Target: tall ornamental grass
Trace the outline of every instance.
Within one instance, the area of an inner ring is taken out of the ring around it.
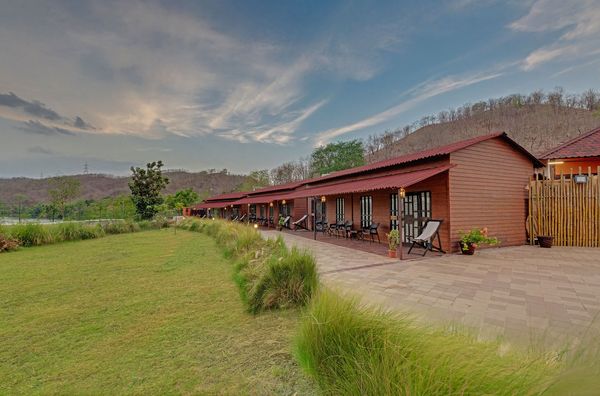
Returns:
[[[297,359],[309,375],[315,379],[325,395],[521,395],[546,394],[551,379],[559,372],[560,363],[548,356],[531,356],[514,352],[500,353],[499,343],[482,343],[467,335],[423,326],[406,316],[399,316],[361,305],[355,300],[343,297],[327,290],[322,290],[313,299],[303,319],[295,347]]]
[[[69,241],[76,241],[99,238],[111,234],[119,234],[135,232],[148,229],[155,229],[164,227],[164,220],[157,221],[147,221],[142,223],[138,223],[129,221],[122,221],[95,223],[87,223],[69,222],[54,224],[40,224],[34,223],[20,224],[0,227],[0,235],[3,240],[16,240],[19,246],[29,247]]]
[[[234,262],[234,278],[240,289],[241,296],[250,312],[257,313],[264,310],[306,305],[318,287],[318,279],[315,259],[308,252],[299,250],[295,248],[288,249],[281,238],[273,240],[265,240],[258,231],[247,225],[219,220],[210,220],[188,219],[181,223],[180,227],[191,231],[202,232],[214,238],[217,243]]]

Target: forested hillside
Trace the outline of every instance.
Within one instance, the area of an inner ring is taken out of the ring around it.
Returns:
[[[165,175],[169,178],[170,182],[165,190],[166,194],[172,194],[181,189],[191,188],[199,194],[201,199],[211,195],[235,190],[246,180],[246,176],[240,175],[232,175],[225,171],[217,172],[209,172],[205,171],[193,173],[182,171],[166,171]],[[10,179],[0,179],[0,202],[9,205],[15,200],[15,196],[22,194],[27,205],[35,204],[48,201],[48,192],[51,187],[49,178],[42,179],[20,178],[12,178]],[[76,179],[80,182],[81,190],[79,199],[96,200],[108,197],[114,197],[130,193],[128,185],[129,178],[106,175],[90,174],[86,175],[75,175],[66,177]]]
[[[537,91],[527,95],[514,95],[466,105],[459,108],[441,112],[435,115],[427,116],[412,124],[398,129],[371,136],[365,141],[365,156],[368,163],[461,140],[498,131],[504,131],[521,145],[535,154],[540,154],[561,143],[600,125],[600,95],[593,90],[589,90],[579,95],[565,95],[560,88],[547,94]]]

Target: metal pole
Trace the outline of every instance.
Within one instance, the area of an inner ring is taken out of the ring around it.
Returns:
[[[399,204],[398,211],[399,220],[398,225],[399,225],[400,241],[400,249],[399,260],[403,260],[403,254],[404,232],[403,210],[404,202],[404,198],[402,197],[402,193],[400,189],[398,192],[398,206]]]
[[[316,198],[313,198],[312,210],[313,220],[313,228],[314,240],[318,239],[317,238],[316,221],[316,209],[317,203]]]

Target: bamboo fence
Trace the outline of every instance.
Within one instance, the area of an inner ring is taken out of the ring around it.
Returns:
[[[531,180],[529,187],[529,206],[528,229],[530,237],[530,243],[534,244],[536,236],[552,236],[554,245],[563,246],[600,247],[600,178],[600,165],[595,176],[590,167],[585,174],[580,167],[578,174],[571,173],[566,175],[561,173],[560,178],[556,180]],[[587,183],[576,183],[575,179],[576,175],[587,175]]]

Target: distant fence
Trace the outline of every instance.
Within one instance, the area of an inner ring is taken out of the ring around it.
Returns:
[[[589,168],[587,174],[576,174],[562,175],[556,180],[535,180],[530,182],[529,191],[529,210],[528,229],[530,237],[530,243],[534,244],[534,238],[541,236],[553,236],[553,245],[565,246],[600,247],[600,180],[598,175],[593,175]],[[597,173],[600,174],[600,166]]]

